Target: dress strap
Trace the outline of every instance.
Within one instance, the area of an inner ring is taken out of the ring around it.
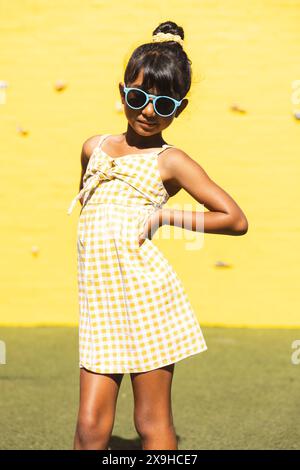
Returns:
[[[102,142],[111,134],[103,134],[99,139],[97,145],[96,144],[95,149],[100,148],[101,148]]]
[[[158,155],[162,152],[167,148],[174,147],[173,145],[164,144],[161,149],[161,151],[160,149],[157,153],[156,151],[156,155]]]

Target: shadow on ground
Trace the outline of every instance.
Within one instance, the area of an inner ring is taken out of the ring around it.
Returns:
[[[140,438],[130,439],[125,439],[116,435],[111,437],[111,439],[109,443],[108,450],[142,450],[142,444]],[[180,441],[180,436],[176,435],[178,442]]]

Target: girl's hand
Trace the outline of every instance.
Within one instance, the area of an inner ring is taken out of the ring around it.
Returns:
[[[147,238],[151,240],[156,231],[162,224],[163,216],[162,218],[163,209],[158,209],[151,214],[146,223],[145,226],[144,230],[138,241],[140,247],[144,242],[146,238]]]

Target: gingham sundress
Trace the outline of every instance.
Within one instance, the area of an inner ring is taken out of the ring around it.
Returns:
[[[129,373],[149,371],[178,361],[206,350],[207,346],[199,324],[181,281],[173,268],[152,240],[146,238],[140,247],[138,242],[147,221],[153,212],[164,205],[170,197],[163,184],[158,167],[157,156],[170,145],[164,145],[158,152],[131,154],[113,158],[101,149],[101,144],[110,133],[101,136],[90,158],[83,180],[83,187],[70,204],[68,215],[81,197],[83,203],[79,217],[77,235],[79,313],[79,367],[98,373]]]

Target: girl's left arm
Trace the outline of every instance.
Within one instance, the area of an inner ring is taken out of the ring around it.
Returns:
[[[184,189],[198,202],[206,207],[209,211],[194,211],[176,210],[165,208],[159,210],[159,225],[163,225],[167,224],[186,228],[193,231],[199,231],[199,227],[206,233],[233,235],[243,235],[247,233],[248,229],[248,222],[246,217],[242,210],[229,194],[212,180],[200,165],[184,152],[184,151],[177,149],[171,149],[173,150],[164,161],[164,171],[179,187]]]

